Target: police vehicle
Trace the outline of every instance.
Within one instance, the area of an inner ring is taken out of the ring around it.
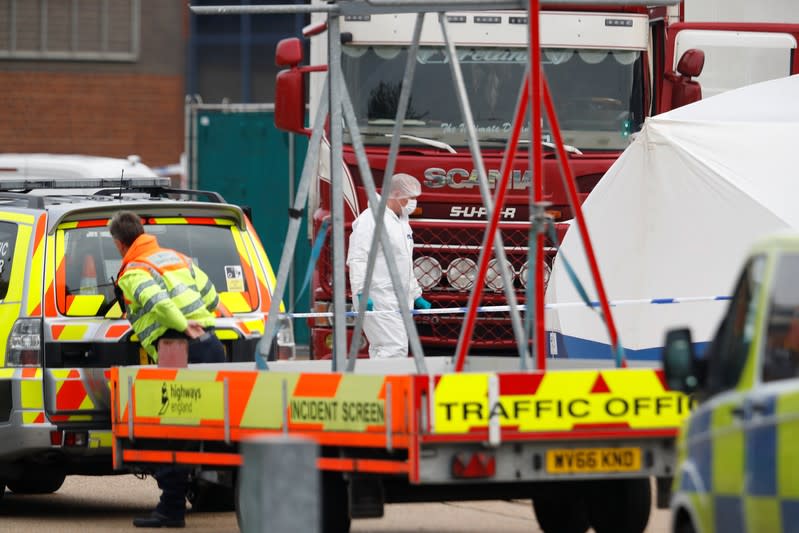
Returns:
[[[227,361],[251,361],[263,332],[275,279],[270,263],[249,219],[241,207],[225,203],[217,193],[170,188],[170,179],[159,177],[141,164],[135,173],[110,172],[102,178],[94,171],[76,171],[49,179],[40,172],[10,168],[6,163],[0,175],[0,496],[3,484],[16,493],[51,493],[59,489],[67,474],[113,474],[111,446],[108,370],[112,365],[147,364],[147,358],[116,299],[113,282],[122,261],[107,229],[108,220],[119,210],[130,210],[142,216],[146,231],[156,236],[161,246],[178,250],[188,256],[207,273],[232,316],[218,318],[216,334],[225,346]],[[285,358],[292,357],[293,337],[290,321],[284,321],[272,351]],[[129,164],[124,160],[117,160],[117,168]]]
[[[685,422],[678,443],[678,466],[674,479],[672,504],[674,533],[782,532],[799,531],[799,410],[799,261],[799,234],[779,234],[768,238],[754,246],[739,277],[730,305],[709,348],[701,359],[693,352],[689,329],[668,331],[664,348],[664,368],[670,388],[696,395],[700,404]]]

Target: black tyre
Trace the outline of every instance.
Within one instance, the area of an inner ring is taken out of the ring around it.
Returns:
[[[351,524],[347,483],[340,473],[323,471],[321,472],[322,504],[321,514],[322,526],[322,533],[349,533]]]
[[[696,530],[694,526],[688,513],[683,510],[679,511],[675,520],[674,533],[696,533]]]
[[[627,479],[602,481],[594,484],[587,499],[588,517],[591,525],[597,533],[642,533],[646,528],[651,510],[652,502],[651,486],[649,478],[643,479]]]
[[[243,531],[243,526],[241,505],[240,498],[240,489],[238,481],[235,485],[234,493],[235,503],[235,510],[237,525],[239,531]]]
[[[570,484],[566,485],[557,485],[542,491],[534,498],[532,503],[536,518],[541,529],[546,533],[585,533],[589,528],[589,521],[587,515],[582,491],[579,485]]]
[[[66,475],[62,472],[54,471],[56,472],[38,472],[27,474],[22,478],[15,480],[9,480],[6,485],[11,491],[17,494],[47,494],[55,492],[63,485]]]
[[[193,512],[221,512],[234,511],[236,508],[236,502],[235,483],[231,486],[217,484],[201,479],[195,478],[191,480],[187,494],[187,499],[191,504]]]

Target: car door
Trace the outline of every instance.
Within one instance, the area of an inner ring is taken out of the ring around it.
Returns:
[[[796,531],[799,523],[799,478],[795,475],[799,468],[799,450],[796,443],[799,438],[799,282],[799,253],[784,253],[777,257],[773,280],[769,293],[763,330],[765,334],[759,354],[758,383],[746,397],[743,405],[745,462],[745,516],[748,531]]]
[[[757,307],[765,264],[765,256],[756,256],[747,263],[738,281],[728,310],[705,356],[707,360],[706,390],[704,394],[710,397],[693,412],[688,426],[685,443],[687,458],[682,467],[683,490],[698,495],[694,500],[702,531],[734,532],[742,531],[743,517],[742,495],[744,479],[744,460],[743,407],[748,386],[747,360],[752,350]]]

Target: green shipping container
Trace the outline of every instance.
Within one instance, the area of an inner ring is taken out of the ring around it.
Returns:
[[[212,109],[204,109],[200,106],[191,115],[191,127],[194,135],[191,152],[195,160],[190,161],[192,185],[200,189],[219,192],[227,202],[252,208],[253,223],[262,241],[276,274],[281,258],[289,220],[288,212],[298,185],[307,146],[307,137],[292,136],[274,127],[274,112],[266,106],[216,106]],[[307,239],[306,223],[304,217],[294,258],[291,282],[283,300],[292,311],[304,312],[309,309],[307,290],[301,301],[294,301],[294,296],[300,293],[310,255],[310,245]],[[306,319],[296,319],[294,323],[296,344],[300,345],[309,344],[309,334]]]

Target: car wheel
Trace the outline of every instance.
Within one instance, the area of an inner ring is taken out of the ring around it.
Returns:
[[[348,491],[347,483],[340,472],[321,472],[322,494],[322,507],[321,511],[322,529],[322,533],[347,533],[350,531],[351,521]]]
[[[15,480],[9,480],[6,485],[11,491],[17,494],[47,494],[55,492],[63,485],[66,475],[62,472],[39,472],[29,474],[22,478]]]
[[[191,481],[187,495],[187,499],[191,504],[193,512],[224,512],[236,510],[236,501],[235,486],[222,485],[196,478]]]
[[[696,533],[696,530],[688,514],[684,510],[680,510],[682,511],[678,512],[674,528],[674,533]]]
[[[546,533],[585,533],[590,527],[587,515],[582,491],[580,485],[570,483],[554,485],[542,491],[534,497],[532,503],[536,518],[541,529]]]
[[[587,504],[589,522],[597,533],[642,533],[646,528],[648,522],[652,504],[651,486],[649,478],[641,479],[624,479],[600,481],[594,484],[586,500]]]

